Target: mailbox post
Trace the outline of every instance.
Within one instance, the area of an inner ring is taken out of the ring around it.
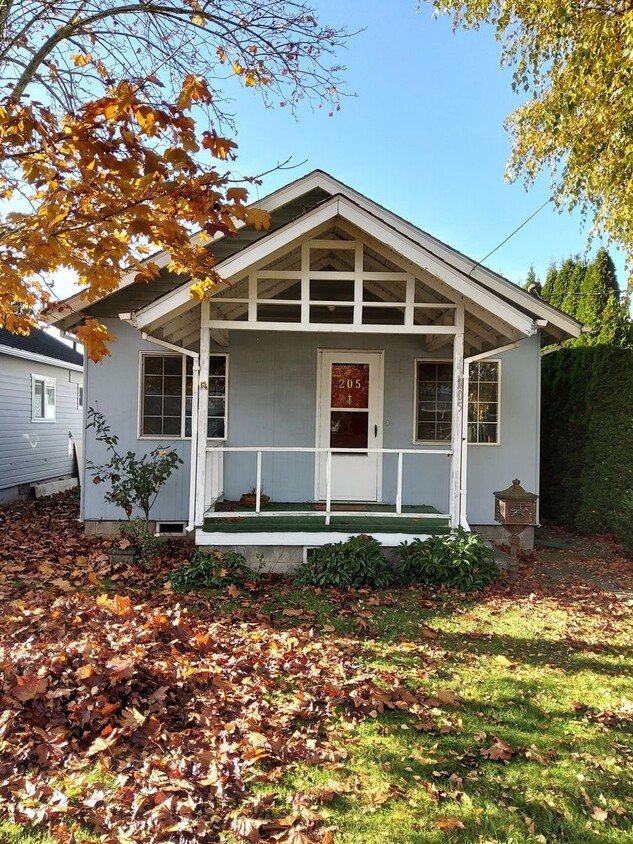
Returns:
[[[519,536],[526,527],[537,525],[536,513],[538,496],[523,489],[519,480],[515,479],[510,487],[504,490],[494,492],[495,500],[495,520],[502,524],[510,535],[510,555],[508,567],[508,572],[511,579],[515,579],[518,572],[518,559],[517,555],[519,544]]]

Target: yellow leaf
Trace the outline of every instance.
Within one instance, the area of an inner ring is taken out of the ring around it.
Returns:
[[[85,54],[80,53],[69,56],[75,65],[79,67],[84,66],[92,61],[92,57],[91,54]]]
[[[267,212],[258,208],[249,208],[247,216],[247,222],[253,225],[258,230],[264,229],[268,230],[270,226],[270,218]]]

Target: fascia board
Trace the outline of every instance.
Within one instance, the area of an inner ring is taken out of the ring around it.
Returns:
[[[410,261],[445,281],[459,294],[476,303],[527,337],[533,334],[536,329],[532,319],[514,308],[453,267],[450,263],[441,260],[366,210],[343,196],[334,196],[306,214],[219,264],[216,269],[225,279],[230,279],[248,270],[251,266],[264,259],[270,254],[309,234],[316,227],[339,216],[376,238]],[[196,303],[191,298],[189,285],[185,284],[173,292],[139,310],[135,315],[135,323],[140,329],[190,301],[193,307]]]
[[[448,283],[457,293],[476,303],[526,336],[531,336],[536,330],[533,319],[508,304],[457,269],[449,262],[443,260],[357,204],[341,197],[339,204],[339,214],[346,220],[390,247],[407,259]]]
[[[530,311],[534,316],[547,319],[572,336],[580,336],[583,326],[574,319],[518,287],[509,280],[473,260],[419,228],[322,171],[315,171],[309,176],[314,178],[314,184],[327,192],[341,193],[375,216],[380,218],[425,248],[456,268],[500,295],[508,298],[516,304]]]
[[[320,225],[336,217],[338,213],[339,197],[333,197],[301,217],[289,223],[214,267],[218,273],[228,280],[245,271],[254,264],[264,259],[270,254],[302,237]],[[193,308],[197,301],[191,298],[190,283],[186,283],[155,302],[145,306],[134,314],[134,323],[137,328],[143,328],[190,301]]]

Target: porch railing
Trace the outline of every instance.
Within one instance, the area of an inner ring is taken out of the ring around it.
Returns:
[[[253,515],[273,517],[279,513],[273,511],[261,512],[262,476],[262,455],[270,453],[287,453],[326,454],[325,477],[326,494],[324,511],[292,511],[293,516],[318,516],[325,515],[325,524],[330,525],[332,514],[332,455],[337,453],[346,454],[362,454],[373,453],[382,455],[397,454],[396,469],[396,494],[394,511],[372,511],[363,512],[363,516],[374,517],[398,517],[402,515],[402,500],[404,455],[440,455],[453,456],[453,449],[426,449],[350,448],[253,446],[249,447],[219,446],[213,445],[206,448],[206,462],[205,491],[218,491],[223,482],[217,482],[217,477],[223,478],[223,456],[227,453],[252,453],[256,455],[255,507]],[[432,519],[444,518],[451,519],[451,513],[440,513],[406,512],[407,518]],[[213,512],[213,518],[235,518],[235,511]],[[358,516],[358,511],[344,511],[336,510],[334,516]],[[209,505],[210,499],[206,499],[205,510]]]

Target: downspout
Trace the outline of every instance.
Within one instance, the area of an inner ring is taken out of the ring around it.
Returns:
[[[192,381],[192,405],[191,428],[190,457],[189,511],[186,531],[191,532],[195,526],[195,502],[198,419],[199,379],[199,353],[176,345],[152,336],[144,331],[140,331],[142,339],[180,354],[191,358],[193,366]],[[121,318],[130,316],[126,315],[120,315]]]
[[[513,342],[479,354],[464,358],[464,411],[462,421],[460,484],[460,527],[470,532],[470,527],[467,520],[466,506],[467,496],[467,466],[468,444],[468,404],[469,370],[470,364],[516,348],[521,344],[522,340],[518,340]]]

